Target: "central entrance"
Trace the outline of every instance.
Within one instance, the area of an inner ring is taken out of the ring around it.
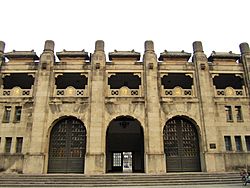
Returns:
[[[131,117],[127,116],[121,116],[111,121],[108,127],[106,135],[106,172],[116,172],[125,173],[140,172],[144,172],[144,141],[143,130],[141,126],[139,121]]]

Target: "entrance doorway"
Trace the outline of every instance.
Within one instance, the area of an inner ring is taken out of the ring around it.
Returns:
[[[62,120],[55,124],[51,131],[50,138],[49,152],[49,156],[48,173],[84,173],[84,162],[86,150],[86,131],[85,127],[81,121],[73,117],[70,118],[66,118]]]
[[[116,172],[125,173],[140,172],[144,172],[144,141],[143,130],[138,120],[128,116],[121,116],[111,121],[107,130],[106,137],[106,172]]]
[[[114,152],[112,156],[112,166],[113,172],[118,172],[131,173],[132,171],[132,152]]]
[[[165,126],[163,131],[164,139],[163,137],[164,143],[164,150],[166,157],[166,162],[167,168],[166,166],[168,172],[184,172],[201,171],[200,164],[199,140],[196,128],[194,124],[190,121],[184,118],[180,117],[175,117],[168,121]]]

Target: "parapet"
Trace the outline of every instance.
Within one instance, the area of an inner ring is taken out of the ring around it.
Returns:
[[[37,53],[33,51],[35,50],[27,51],[17,51],[13,50],[12,52],[4,53],[4,56],[8,58],[10,60],[34,60],[32,61],[36,60],[39,60],[39,57],[35,54]]]
[[[159,61],[162,61],[170,59],[172,60],[173,59],[180,59],[182,61],[188,61],[190,59],[191,55],[191,53],[188,53],[184,51],[169,51],[165,50],[164,52],[160,53]]]
[[[209,62],[220,61],[230,61],[235,62],[240,59],[240,54],[236,54],[231,52],[232,51],[228,52],[217,52],[213,51],[209,57],[208,60]]]
[[[89,56],[87,51],[86,53],[85,50],[79,51],[68,51],[64,50],[60,52],[57,52],[56,54],[59,60],[68,59],[86,60],[89,60]]]
[[[110,52],[109,55],[109,60],[113,61],[111,60],[116,59],[135,59],[137,61],[141,60],[140,59],[140,53],[138,52],[133,51],[135,50],[129,51],[119,51],[115,50],[114,52]]]

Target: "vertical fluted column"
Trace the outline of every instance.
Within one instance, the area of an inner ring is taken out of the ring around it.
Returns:
[[[198,106],[200,118],[198,124],[200,135],[200,149],[201,165],[202,171],[216,171],[216,169],[211,168],[217,164],[211,164],[216,161],[210,159],[215,156],[209,155],[206,154],[210,151],[208,150],[209,143],[218,143],[217,138],[214,134],[216,131],[216,127],[214,126],[215,122],[215,107],[213,99],[214,95],[214,90],[212,80],[210,76],[208,63],[208,59],[204,53],[202,44],[199,40],[193,43],[193,50],[194,52],[193,56],[193,60],[195,68],[195,80],[196,90],[197,96],[199,100]],[[208,164],[210,165],[205,165]]]
[[[3,62],[4,64],[4,55],[3,57],[5,47],[5,43],[2,41],[0,41],[0,68]]]
[[[245,82],[245,84],[247,88],[246,88],[248,93],[248,97],[250,93],[250,51],[248,43],[242,43],[240,44],[241,58],[241,62],[243,63]]]
[[[104,95],[105,87],[105,70],[106,58],[104,50],[104,41],[98,40],[95,44],[95,50],[92,56],[91,62],[92,66],[91,76],[90,107],[90,122],[88,136],[88,145],[86,157],[86,169],[85,173],[90,174],[105,173],[105,163],[104,159],[105,159],[104,155],[105,151],[105,136],[103,133],[105,128],[104,123],[104,105],[105,93]]]
[[[43,53],[41,55],[38,70],[35,81],[34,88],[34,99],[33,112],[32,116],[33,122],[31,126],[30,145],[28,154],[25,156],[24,173],[44,173],[45,155],[45,148],[46,136],[48,128],[47,122],[47,118],[49,111],[49,106],[48,102],[51,91],[53,87],[52,85],[54,77],[52,71],[54,63],[54,42],[50,40],[46,40]]]
[[[145,108],[145,128],[144,133],[148,139],[145,139],[146,164],[146,173],[161,173],[165,172],[165,164],[163,148],[162,133],[160,121],[160,103],[159,98],[158,75],[158,64],[157,57],[154,50],[154,45],[153,41],[145,41],[145,50],[143,59],[144,67],[144,74]]]

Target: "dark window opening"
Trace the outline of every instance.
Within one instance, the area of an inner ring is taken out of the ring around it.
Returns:
[[[193,78],[185,74],[179,73],[168,73],[168,75],[164,75],[161,79],[161,83],[164,87],[164,89],[172,89],[178,86],[184,89],[191,89],[193,84]]]
[[[243,78],[239,77],[241,76],[237,76],[234,74],[219,74],[219,76],[215,76],[213,79],[213,84],[216,88],[217,89],[224,89],[228,87],[231,87],[235,89],[242,89],[244,84]]]
[[[110,85],[110,89],[119,89],[124,86],[125,86],[131,89],[139,89],[139,87],[141,84],[141,78],[137,75],[132,74],[134,73],[116,73],[115,75],[111,75],[108,79],[108,85]]]
[[[16,106],[15,109],[15,114],[14,121],[16,122],[20,122],[21,118],[21,114],[22,108],[21,106]]]
[[[10,153],[11,149],[12,139],[11,137],[6,137],[5,148],[5,153]]]
[[[19,87],[23,89],[31,89],[31,88],[34,83],[34,77],[25,73],[14,73],[9,75],[6,75],[3,79],[3,89],[11,89],[15,87]]]
[[[6,123],[8,123],[10,120],[11,110],[11,106],[5,106],[4,114],[3,118],[3,122]]]
[[[225,106],[226,117],[226,121],[228,122],[232,122],[233,120],[232,110],[231,106]]]
[[[237,151],[242,151],[242,147],[241,136],[235,136],[236,152]]]
[[[16,140],[16,153],[22,153],[22,152],[23,138],[21,137],[17,137]]]
[[[232,147],[231,138],[230,136],[224,136],[225,145],[226,151],[232,151]]]
[[[59,75],[55,80],[57,88],[58,89],[65,89],[69,86],[73,86],[76,89],[85,89],[86,85],[87,85],[88,79],[85,75],[81,75],[80,73],[64,73],[63,75]]]
[[[247,151],[250,151],[250,136],[245,136],[245,139]]]
[[[243,120],[242,112],[241,107],[242,106],[235,106],[236,116],[237,122],[242,122]]]

